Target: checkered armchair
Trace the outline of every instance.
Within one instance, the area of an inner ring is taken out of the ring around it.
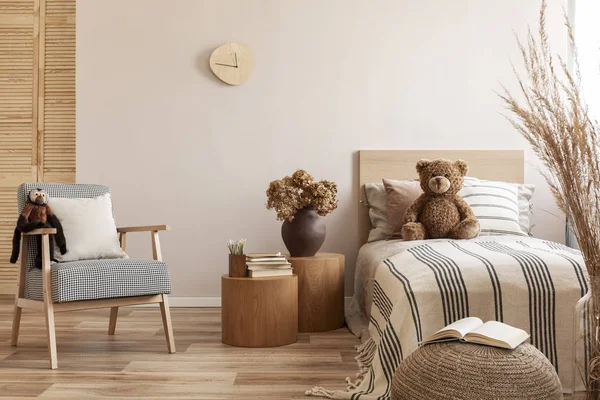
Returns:
[[[30,308],[45,312],[49,340],[50,362],[51,369],[57,368],[57,362],[54,326],[54,312],[99,308],[110,308],[109,334],[114,335],[119,306],[141,304],[156,303],[160,305],[169,352],[174,354],[175,350],[167,295],[171,292],[171,282],[167,263],[162,260],[158,235],[158,231],[170,229],[165,225],[117,228],[121,246],[125,250],[127,232],[151,232],[153,259],[109,259],[51,263],[49,253],[49,235],[55,233],[54,229],[47,228],[39,229],[23,234],[11,345],[17,345],[22,308]],[[111,192],[107,186],[87,184],[26,183],[19,186],[17,194],[19,215],[25,206],[29,191],[40,188],[46,191],[50,198],[92,198]],[[42,270],[35,268],[35,262],[40,240],[42,244]]]

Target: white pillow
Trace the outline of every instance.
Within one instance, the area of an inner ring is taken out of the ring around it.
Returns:
[[[463,188],[459,193],[471,207],[480,224],[481,229],[480,236],[509,235],[527,236],[529,232],[529,201],[533,195],[534,185],[524,185],[495,181],[487,181],[469,177],[465,179]]]
[[[61,255],[56,245],[54,256],[60,262],[94,259],[127,258],[127,256],[120,247],[114,219],[112,213],[112,205],[110,193],[93,198],[49,198],[49,206],[60,221],[65,235],[67,250],[67,254]]]
[[[367,241],[370,242],[381,240],[385,240],[388,236],[392,234],[392,228],[388,222],[387,211],[387,194],[385,189],[383,183],[367,183],[365,186],[365,190],[367,202],[367,206],[369,207],[369,215],[372,227],[369,233]]]
[[[531,200],[533,196],[535,189],[535,185],[531,184],[518,184],[519,195],[518,199],[519,207],[519,222],[521,229],[531,236],[531,227],[530,217],[532,213],[532,204]]]

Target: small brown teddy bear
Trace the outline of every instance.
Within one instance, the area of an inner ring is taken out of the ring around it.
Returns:
[[[468,170],[467,162],[460,160],[454,162],[443,159],[439,159],[431,161],[423,159],[417,163],[416,168],[420,178],[420,185],[424,192],[421,196],[416,199],[406,211],[401,232],[403,240],[417,240],[447,237],[453,239],[470,239],[478,236],[480,229],[479,224],[471,208],[458,193],[463,185],[465,176]]]

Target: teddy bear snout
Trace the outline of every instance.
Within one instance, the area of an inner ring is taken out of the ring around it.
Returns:
[[[431,190],[435,193],[438,194],[442,194],[448,191],[451,185],[449,180],[446,177],[442,176],[435,176],[430,179],[428,185]]]

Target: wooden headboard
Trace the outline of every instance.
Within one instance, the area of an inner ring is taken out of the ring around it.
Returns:
[[[429,159],[444,158],[452,160],[461,159],[467,161],[469,168],[468,175],[482,179],[520,183],[524,183],[524,152],[520,150],[360,150],[359,155],[359,231],[360,245],[366,243],[371,224],[368,215],[368,210],[364,185],[370,183],[380,182],[384,178],[403,180],[419,178],[415,168],[418,159]]]

